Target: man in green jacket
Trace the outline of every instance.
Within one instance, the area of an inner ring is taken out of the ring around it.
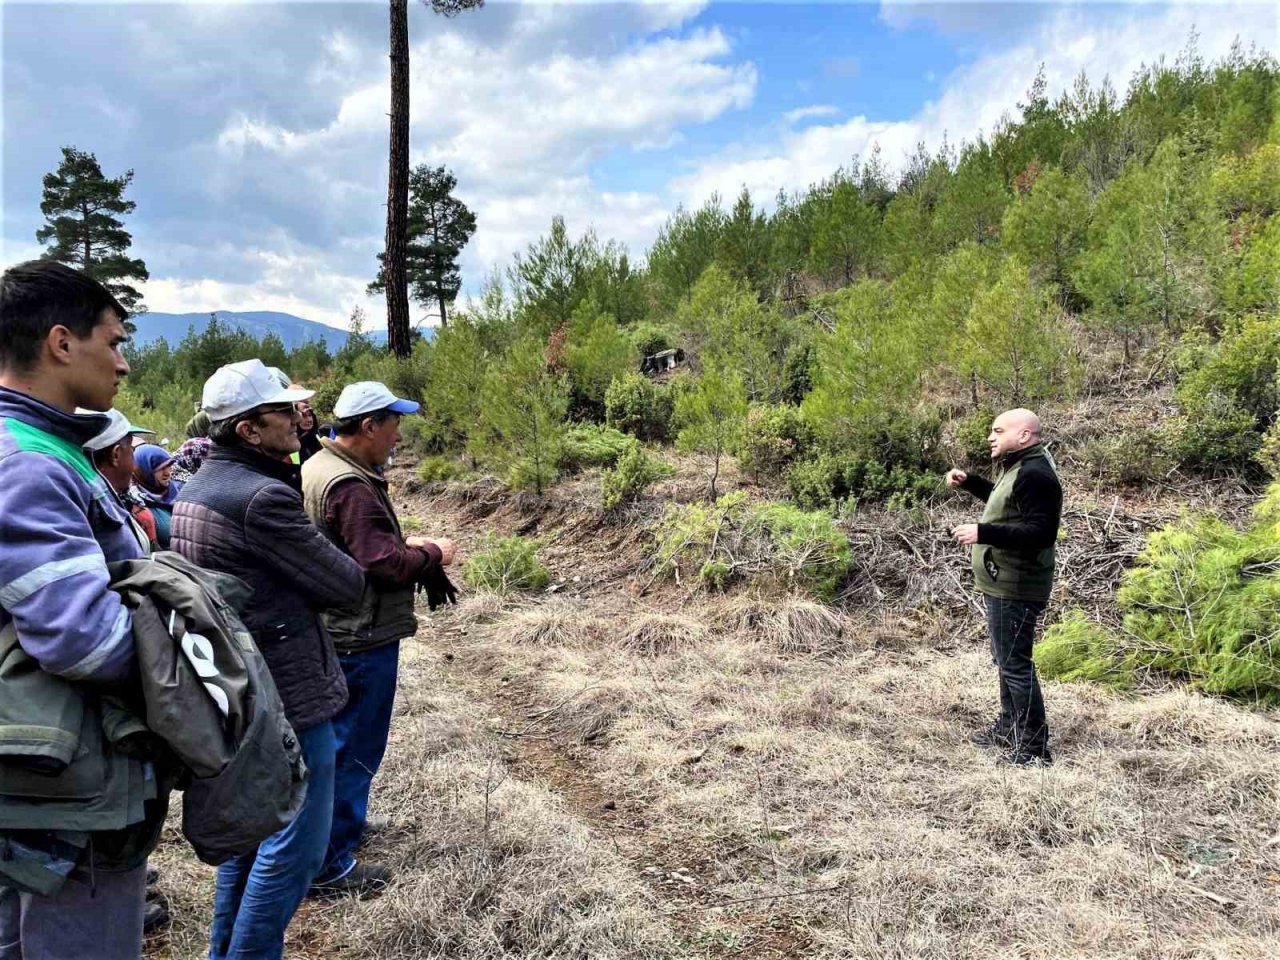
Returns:
[[[951,532],[958,543],[971,547],[976,588],[984,595],[993,658],[999,674],[1001,713],[995,723],[972,736],[975,745],[1007,748],[1004,761],[1020,766],[1051,764],[1044,703],[1032,656],[1036,627],[1051,593],[1055,563],[1055,549],[1062,508],[1062,489],[1052,458],[1042,444],[1041,420],[1029,410],[1014,409],[1001,414],[994,421],[988,440],[996,473],[994,482],[952,468],[944,477],[951,488],[963,488],[986,504],[980,523],[959,525]]]
[[[387,746],[397,677],[399,644],[418,630],[413,601],[416,585],[444,578],[442,568],[453,562],[456,547],[450,541],[403,536],[383,472],[400,437],[400,417],[418,411],[418,403],[396,397],[383,383],[367,381],[346,386],[334,406],[336,439],[321,439],[322,449],[301,466],[305,508],[315,524],[366,572],[366,587],[358,605],[328,610],[322,616],[339,656],[349,695],[347,704],[333,719],[337,748],[332,826],[326,861],[311,890],[317,896],[362,895],[380,890],[392,878],[386,867],[356,860],[355,853],[365,831],[370,788]]]

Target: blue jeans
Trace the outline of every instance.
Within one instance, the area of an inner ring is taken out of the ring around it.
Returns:
[[[985,601],[993,661],[998,668],[1001,708],[998,725],[1005,734],[1011,738],[1016,751],[1041,756],[1048,755],[1048,728],[1044,703],[1032,656],[1033,645],[1037,623],[1045,608],[1044,603],[1022,601],[986,596]]]
[[[366,651],[339,657],[346,680],[349,698],[346,707],[332,719],[337,747],[332,825],[324,867],[319,876],[320,881],[336,879],[346,874],[355,863],[354,852],[360,841],[365,827],[371,783],[384,757],[390,729],[398,671],[399,641]]]
[[[332,723],[327,721],[296,733],[310,774],[305,801],[293,822],[261,843],[255,852],[224,863],[218,868],[209,960],[280,960],[283,954],[284,932],[322,864],[333,811],[335,742]]]

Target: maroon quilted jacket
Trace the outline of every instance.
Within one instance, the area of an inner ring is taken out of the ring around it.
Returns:
[[[241,616],[266,660],[293,727],[300,731],[330,718],[342,708],[348,698],[345,681],[332,644],[317,614],[325,608],[356,605],[364,589],[364,574],[357,562],[330,542],[307,517],[297,485],[297,468],[246,449],[215,446],[199,471],[181,490],[173,511],[172,548],[199,566],[234,575],[249,584],[254,594]]]

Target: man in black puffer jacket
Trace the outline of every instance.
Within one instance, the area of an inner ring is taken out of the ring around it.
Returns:
[[[331,543],[306,517],[295,468],[286,458],[298,449],[296,402],[310,398],[311,391],[284,388],[258,359],[222,366],[204,386],[202,407],[211,417],[214,449],[179,496],[173,514],[172,547],[201,567],[235,575],[255,591],[241,616],[265,658],[299,740],[311,776],[306,799],[295,821],[262,843],[256,853],[235,859],[218,868],[210,960],[244,956],[275,958],[282,956],[284,931],[323,862],[332,817],[335,743],[331,719],[345,704],[348,690],[332,644],[318,616],[325,607],[356,605],[364,590],[364,574],[357,562]]]

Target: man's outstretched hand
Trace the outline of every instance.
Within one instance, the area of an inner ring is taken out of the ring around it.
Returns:
[[[968,478],[966,471],[954,467],[945,474],[945,481],[948,486],[953,488],[961,486]]]
[[[411,536],[404,539],[407,546],[421,548],[430,545],[436,546],[441,551],[441,566],[450,566],[456,557],[457,549],[456,545],[452,540],[445,538],[436,539],[417,536]]]
[[[976,544],[978,541],[978,524],[963,524],[957,526],[952,529],[951,533],[956,542],[962,545],[969,546]]]

